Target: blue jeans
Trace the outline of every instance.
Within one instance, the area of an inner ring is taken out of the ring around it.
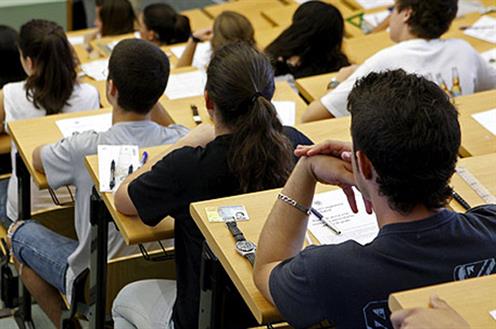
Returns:
[[[67,238],[52,231],[32,220],[29,220],[17,228],[12,237],[12,247],[14,255],[18,261],[28,266],[47,282],[56,288],[62,293],[66,294],[65,280],[65,276],[68,265],[68,258],[78,246],[78,241]]]

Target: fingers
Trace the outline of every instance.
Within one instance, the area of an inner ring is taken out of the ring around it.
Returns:
[[[400,310],[395,312],[391,314],[390,320],[393,325],[394,329],[401,329],[402,325],[406,318],[410,316],[415,310],[416,309],[407,309],[405,310]]]
[[[346,187],[342,187],[342,189],[346,196],[351,209],[354,212],[352,213],[357,213],[358,211],[358,209],[356,201],[355,194],[351,186],[344,186]]]
[[[366,198],[362,196],[364,203],[366,211],[368,214],[372,214],[373,210],[372,204],[369,200],[365,199]]]
[[[342,153],[351,151],[351,143],[339,141],[328,140],[328,141],[323,142],[316,145],[298,145],[294,152],[296,156],[303,156],[326,155],[331,155],[337,157],[341,157]],[[351,160],[351,157],[348,158]]]
[[[430,299],[430,306],[435,309],[451,309],[451,308],[447,303],[436,295],[432,295]]]

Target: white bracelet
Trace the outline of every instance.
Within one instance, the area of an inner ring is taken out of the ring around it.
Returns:
[[[290,205],[307,215],[307,216],[310,215],[311,211],[311,209],[304,206],[298,203],[298,202],[291,198],[281,193],[278,194],[278,199]]]

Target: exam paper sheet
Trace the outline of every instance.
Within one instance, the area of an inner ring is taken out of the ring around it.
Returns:
[[[198,96],[203,95],[206,82],[206,73],[202,71],[195,71],[193,72],[182,73],[176,74],[171,74],[165,91],[165,95],[171,100],[190,97]]]
[[[278,117],[282,124],[286,126],[293,126],[295,125],[296,107],[295,102],[291,101],[272,101],[272,102],[276,109]]]
[[[346,196],[342,190],[337,190],[316,194],[314,197],[312,206],[316,209],[338,229],[342,232],[339,235],[334,232],[313,214],[309,217],[308,229],[321,244],[338,244],[348,240],[354,240],[363,245],[369,243],[377,236],[379,229],[375,214],[367,214],[363,202],[361,195],[356,189],[354,189],[359,211],[356,215],[353,213],[348,203]]]
[[[464,34],[477,38],[481,40],[496,44],[496,18],[488,16],[483,16],[472,25],[472,26],[467,28],[464,32]]]
[[[76,133],[80,133],[86,131],[93,130],[97,132],[103,132],[108,130],[112,125],[112,113],[105,113],[91,116],[87,116],[75,118],[65,119],[56,121],[56,124],[59,129],[64,137],[69,137]]]
[[[197,43],[195,52],[192,63],[192,66],[202,70],[206,69],[210,61],[212,54],[212,50],[210,42]],[[186,47],[187,46],[176,46],[171,48],[171,51],[175,56],[178,60],[180,58]]]
[[[98,154],[99,186],[100,192],[112,192],[116,190],[129,173],[131,168],[131,172],[140,167],[139,154],[139,150],[137,145],[98,145]],[[112,177],[112,161],[114,161],[114,173]],[[111,189],[110,182],[113,181],[114,186]]]
[[[95,80],[100,81],[107,80],[108,70],[108,59],[100,59],[102,60],[97,60],[82,64],[81,63],[81,68],[84,73],[89,77]]]
[[[381,7],[392,6],[394,5],[394,0],[356,0],[356,2],[360,4],[365,10],[370,9]]]
[[[486,129],[490,131],[493,135],[496,135],[496,109],[491,109],[493,110],[490,110],[473,114],[472,117]]]

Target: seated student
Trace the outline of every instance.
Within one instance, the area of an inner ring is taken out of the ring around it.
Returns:
[[[295,78],[299,78],[337,71],[342,67],[349,65],[348,59],[342,51],[342,44],[344,32],[344,20],[339,10],[330,4],[319,1],[309,1],[299,6],[293,16],[291,25],[285,30],[270,44],[266,47],[265,51],[273,60],[276,76],[290,74]]]
[[[185,42],[187,41],[191,34],[191,29],[189,19],[188,17],[177,13],[172,7],[167,4],[158,3],[147,6],[139,16],[140,30],[141,38],[154,43],[159,46]]]
[[[351,113],[351,131],[353,146],[346,143],[328,142],[315,147],[299,148],[296,153],[302,156],[281,193],[305,208],[310,207],[317,182],[342,186],[355,212],[356,206],[350,185],[355,185],[374,209],[380,230],[376,238],[365,246],[351,240],[335,245],[310,246],[301,252],[308,221],[308,215],[280,199],[276,202],[263,229],[259,240],[254,271],[254,281],[264,296],[277,307],[285,319],[296,328],[304,328],[323,321],[334,322],[337,328],[391,328],[387,301],[389,293],[455,280],[496,273],[496,267],[487,266],[478,271],[470,271],[469,267],[496,262],[496,204],[473,208],[464,214],[444,209],[453,192],[448,183],[455,170],[461,135],[456,111],[447,94],[434,83],[422,77],[396,70],[370,74],[359,80],[350,94],[348,107]]]
[[[34,221],[19,222],[8,230],[14,232],[12,239],[12,247],[16,260],[24,265],[21,278],[36,300],[52,321],[58,326],[63,305],[59,292],[70,296],[74,278],[90,265],[90,197],[93,183],[84,165],[85,156],[95,154],[99,144],[115,145],[128,144],[144,147],[173,143],[188,131],[185,127],[175,125],[163,127],[150,119],[166,124],[165,111],[156,103],[165,90],[169,74],[169,64],[167,56],[156,46],[143,40],[131,39],[120,42],[114,49],[109,61],[109,77],[107,83],[107,97],[113,109],[112,114],[113,125],[108,131],[99,133],[92,131],[83,132],[61,140],[53,145],[41,145],[33,151],[33,162],[36,169],[46,174],[48,185],[54,188],[66,185],[76,186],[75,225],[78,241],[71,240],[45,228]],[[139,250],[133,246],[126,246],[120,234],[113,225],[109,225],[109,234],[108,257],[112,258],[135,253]]]
[[[206,58],[201,58],[200,62],[205,68],[210,61],[211,54],[226,44],[239,41],[243,41],[255,47],[256,46],[256,42],[254,38],[254,29],[250,21],[244,16],[238,13],[230,11],[224,11],[218,16],[214,20],[213,28],[202,29],[194,32],[188,42],[184,51],[178,61],[175,67],[191,66],[192,64],[198,42],[204,42],[209,41],[211,45],[211,51],[205,54]]]
[[[435,82],[447,92],[453,96],[464,95],[486,90],[496,87],[496,69],[492,68],[466,41],[457,39],[439,39],[448,30],[457,12],[457,0],[396,0],[394,8],[389,20],[389,36],[396,44],[380,51],[368,59],[354,71],[347,68],[330,84],[335,87],[328,94],[310,104],[302,119],[305,122],[349,115],[347,108],[347,98],[355,81],[371,72],[379,72],[384,70],[401,68],[410,73],[420,74]]]
[[[23,81],[26,77],[26,74],[19,59],[20,57],[17,44],[18,34],[15,30],[8,26],[0,25],[0,57],[3,61],[0,61],[0,91],[6,83]]]
[[[28,77],[25,81],[6,84],[0,94],[0,121],[7,123],[15,120],[38,117],[65,112],[74,112],[99,108],[99,95],[97,89],[88,84],[79,83],[73,58],[72,49],[62,28],[54,22],[43,20],[32,20],[21,27],[19,37],[19,45],[21,63]],[[15,155],[17,151],[15,146],[12,142],[11,157],[13,172],[9,182],[6,214],[10,221],[16,221],[18,216],[17,196],[17,177],[15,171]],[[32,211],[45,209],[54,205],[48,191],[42,192],[32,183],[31,190]],[[56,193],[62,199],[69,194]],[[6,126],[1,125],[0,131],[6,131]]]
[[[217,50],[208,68],[205,95],[206,106],[215,126],[205,125],[193,131],[162,159],[158,158],[152,161],[126,179],[115,194],[116,209],[126,214],[138,215],[145,224],[153,226],[169,215],[175,218],[175,242],[177,281],[155,280],[134,283],[124,288],[114,302],[113,313],[115,328],[153,327],[159,324],[165,328],[198,328],[200,285],[199,278],[203,237],[190,215],[189,205],[193,202],[278,187],[284,184],[294,164],[293,150],[296,145],[312,143],[296,129],[282,126],[271,101],[275,88],[272,68],[268,59],[246,43],[234,43]]]

